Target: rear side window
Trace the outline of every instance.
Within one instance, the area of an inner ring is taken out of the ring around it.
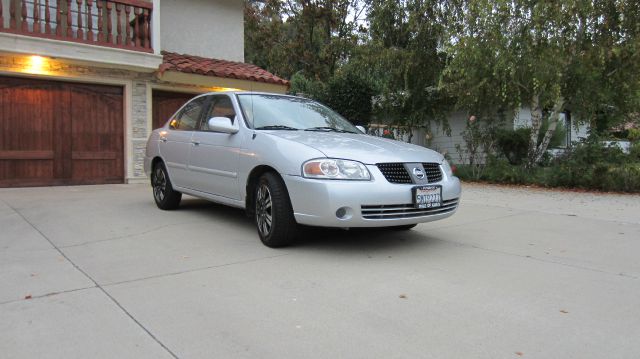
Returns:
[[[195,129],[197,125],[203,110],[205,104],[207,99],[206,97],[200,97],[193,100],[186,105],[176,116],[170,123],[170,127],[173,129],[178,130],[190,131]]]

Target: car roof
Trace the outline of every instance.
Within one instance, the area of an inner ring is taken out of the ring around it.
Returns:
[[[238,90],[234,90],[232,91],[214,91],[202,94],[196,97],[198,97],[204,95],[224,94],[231,95],[241,94],[262,95],[271,95],[296,98],[305,99],[309,99],[304,97],[300,96],[291,95],[278,93],[263,92],[253,91]]]

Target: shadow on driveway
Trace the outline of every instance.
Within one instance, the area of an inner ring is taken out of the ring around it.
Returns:
[[[297,239],[291,246],[278,250],[319,249],[326,251],[350,251],[399,249],[410,250],[418,247],[422,248],[440,240],[418,231],[420,225],[412,230],[395,230],[384,228],[357,228],[347,229],[300,226],[300,231]],[[201,219],[209,218],[213,220],[223,222],[233,227],[249,229],[255,233],[256,245],[261,245],[252,219],[247,217],[244,210],[223,205],[200,199],[190,198],[184,198],[178,210],[182,212],[192,212],[194,217]]]

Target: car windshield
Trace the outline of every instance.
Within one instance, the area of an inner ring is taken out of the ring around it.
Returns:
[[[308,99],[286,96],[263,94],[238,94],[240,105],[248,123],[253,129],[261,130],[300,130],[330,132],[337,132],[360,133],[360,131],[348,121],[326,106]]]

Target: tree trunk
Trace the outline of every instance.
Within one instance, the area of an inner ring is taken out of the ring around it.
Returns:
[[[540,106],[539,98],[539,94],[533,94],[531,101],[531,130],[529,143],[528,156],[527,167],[531,167],[536,164],[536,159],[538,156],[537,149],[538,151],[538,135],[540,128],[542,124],[543,117],[542,110]]]
[[[542,141],[538,147],[536,154],[535,163],[539,162],[546,151],[552,137],[555,132],[557,125],[559,121],[559,116],[564,106],[564,100],[561,98],[559,98],[554,105],[553,111],[551,115],[550,115],[548,128]]]

